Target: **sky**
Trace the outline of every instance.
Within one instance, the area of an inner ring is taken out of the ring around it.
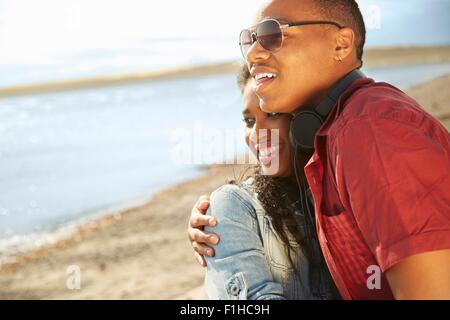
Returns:
[[[146,52],[142,51],[139,59],[147,59],[152,48],[149,39],[209,37],[226,41],[231,50],[224,50],[231,53],[230,58],[238,58],[237,35],[241,29],[248,26],[263,0],[167,0],[161,1],[147,0],[0,0],[0,73],[11,73],[11,66],[27,66],[64,65],[60,60],[70,61],[70,57],[86,55],[99,50],[121,50],[126,53],[119,59],[125,63],[134,59],[126,51],[138,50],[147,44]],[[450,44],[450,0],[359,0],[368,28],[367,46],[423,44]],[[202,53],[208,54],[207,48],[201,47]],[[190,61],[195,59],[180,59],[180,61]],[[136,60],[133,64],[140,65],[140,61]],[[210,55],[216,54],[213,47]]]
[[[229,0],[225,1],[195,0],[188,1],[172,0],[157,1],[147,0],[30,0],[0,0],[0,57],[2,63],[38,60],[45,62],[45,58],[59,53],[83,51],[88,49],[121,47],[138,42],[145,38],[188,37],[197,36],[223,36],[237,33],[253,16],[254,6],[261,1],[251,1]]]

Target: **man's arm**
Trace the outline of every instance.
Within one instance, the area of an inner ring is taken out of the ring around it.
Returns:
[[[396,299],[437,299],[450,300],[450,249],[447,249],[419,254],[405,258],[386,271],[386,276],[393,294]]]
[[[336,150],[339,150],[339,160],[336,166],[337,176],[351,197],[347,198],[361,233],[385,274],[394,296],[399,299],[449,299],[450,293],[450,192],[450,136],[441,125],[427,117],[415,117],[414,113],[393,107],[392,113],[356,119],[346,125],[336,141]],[[412,119],[407,122],[401,119]]]

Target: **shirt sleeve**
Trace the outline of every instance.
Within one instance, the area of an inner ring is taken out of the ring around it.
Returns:
[[[389,268],[406,257],[421,253],[450,248],[450,135],[436,120],[425,117],[420,123],[409,123],[387,118],[368,118],[354,120],[346,125],[336,139],[334,146],[337,160],[336,175],[342,180],[347,192],[346,197],[363,236],[383,271]]]
[[[235,186],[227,185],[215,191],[211,196],[208,214],[216,217],[218,224],[213,228],[205,228],[205,230],[219,234],[220,242],[214,246],[215,252],[215,257],[206,257],[207,265],[205,280],[205,287],[210,299],[239,300],[283,300],[283,286],[279,283],[275,282],[266,259],[257,221],[256,213],[250,201],[243,196],[244,191]]]

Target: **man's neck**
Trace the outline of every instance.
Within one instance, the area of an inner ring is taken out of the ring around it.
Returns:
[[[344,68],[344,67],[340,70],[336,72],[334,76],[329,78],[329,80],[325,83],[321,89],[317,90],[317,92],[307,103],[302,106],[301,110],[297,110],[296,112],[303,110],[314,110],[327,96],[330,92],[336,86],[338,82],[348,74],[354,70],[359,66],[353,65]]]

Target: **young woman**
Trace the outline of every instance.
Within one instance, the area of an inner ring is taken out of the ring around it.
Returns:
[[[259,101],[253,90],[248,69],[243,67],[238,81],[244,96],[243,118],[246,128],[245,141],[258,160],[258,165],[236,182],[222,186],[211,194],[210,204],[207,214],[216,218],[218,224],[212,229],[205,228],[205,231],[213,231],[222,238],[215,247],[215,257],[206,257],[207,263],[205,286],[210,299],[335,299],[339,297],[323,260],[315,232],[314,223],[307,223],[298,201],[299,192],[294,174],[294,154],[289,141],[290,115],[265,113],[260,110]],[[271,130],[276,132],[277,139],[272,140]]]

